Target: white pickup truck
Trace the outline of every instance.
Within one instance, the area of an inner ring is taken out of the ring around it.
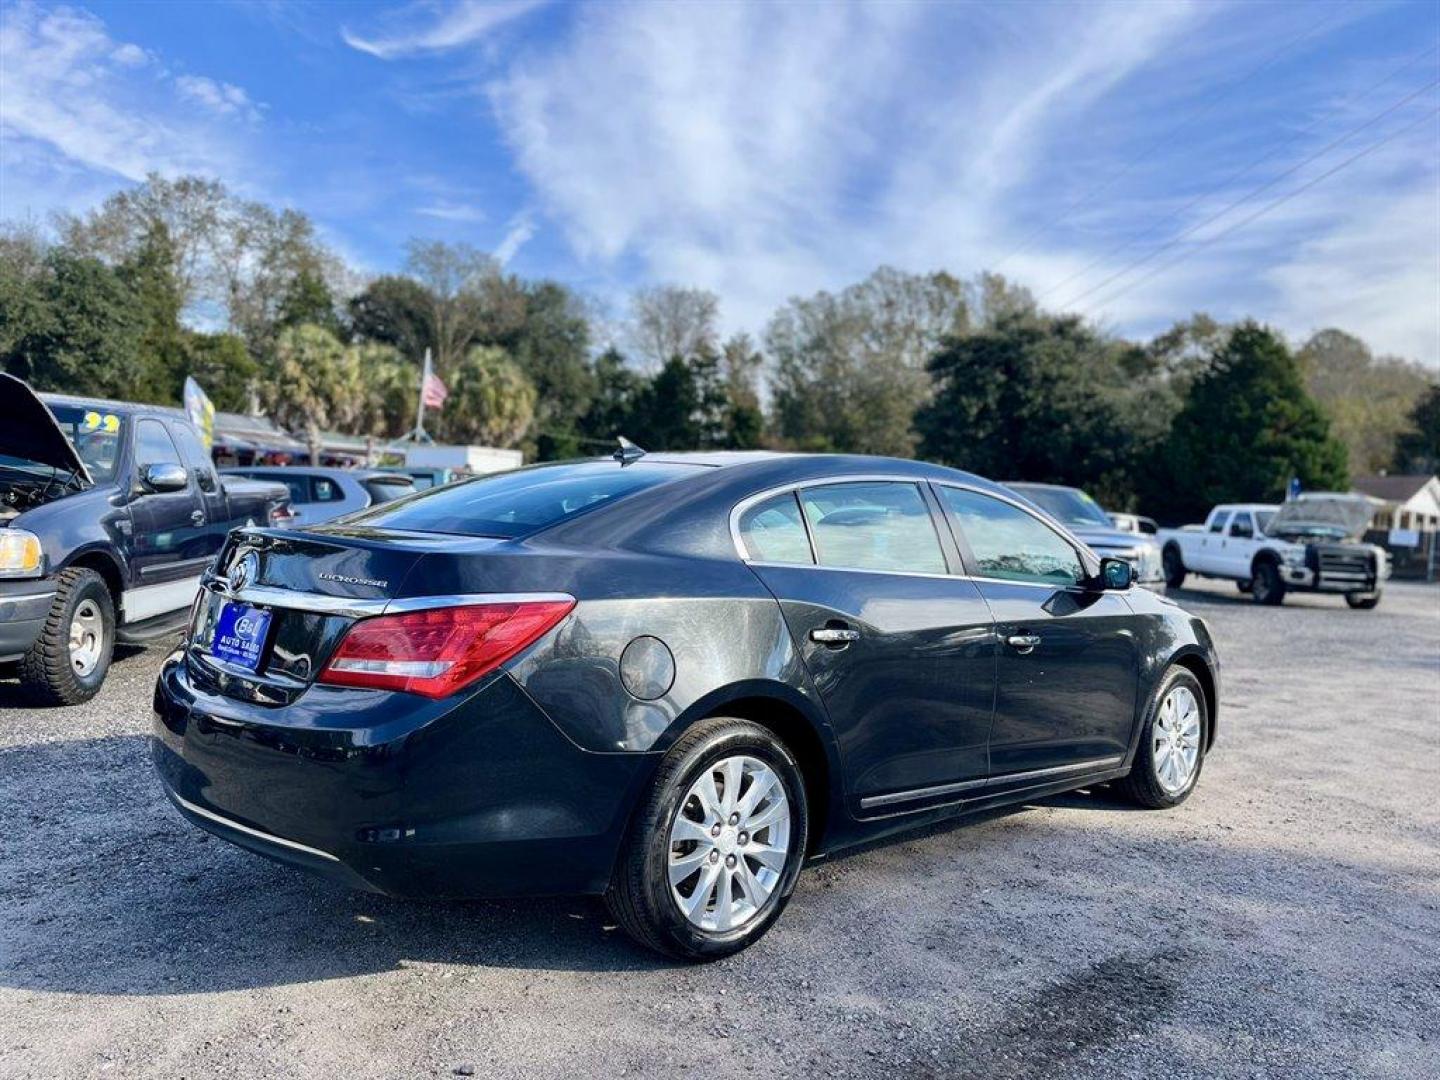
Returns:
[[[1287,591],[1342,593],[1351,608],[1368,609],[1377,606],[1389,568],[1385,549],[1358,541],[1375,512],[1376,502],[1361,494],[1305,493],[1283,504],[1225,504],[1214,507],[1203,524],[1160,530],[1156,538],[1162,546],[1162,562],[1168,587],[1180,588],[1188,574],[1234,580],[1242,592],[1251,592],[1257,603],[1280,605]]]

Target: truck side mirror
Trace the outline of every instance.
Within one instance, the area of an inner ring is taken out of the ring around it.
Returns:
[[[184,466],[172,463],[158,463],[143,467],[141,474],[142,485],[146,491],[159,493],[181,491],[188,487],[188,476]]]
[[[1123,591],[1128,589],[1134,584],[1134,571],[1131,563],[1126,560],[1112,557],[1103,557],[1101,561],[1100,577],[1103,589],[1107,591]]]

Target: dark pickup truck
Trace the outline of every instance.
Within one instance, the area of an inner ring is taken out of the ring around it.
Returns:
[[[196,592],[198,579],[235,525],[284,523],[290,495],[283,484],[219,477],[194,427],[179,409],[37,394],[10,374],[0,378],[0,581],[0,670],[18,674],[24,695],[37,704],[75,704],[93,697],[106,677],[114,643],[143,644],[182,626]]]

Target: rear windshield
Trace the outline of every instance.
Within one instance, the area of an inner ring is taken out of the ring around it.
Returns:
[[[363,484],[375,504],[387,502],[397,499],[403,496],[413,494],[416,489],[414,484],[409,477],[384,477],[367,479]]]
[[[351,518],[350,523],[400,530],[514,538],[527,535],[576,515],[685,475],[692,475],[699,466],[668,463],[639,463],[622,468],[614,462],[597,461],[541,466],[486,476],[426,490],[404,501],[373,507]]]
[[[1110,519],[1088,494],[1078,489],[1014,484],[1013,488],[1067,527],[1113,527]]]

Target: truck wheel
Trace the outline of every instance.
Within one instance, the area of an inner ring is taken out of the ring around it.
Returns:
[[[88,700],[98,692],[110,666],[115,636],[114,603],[103,578],[95,571],[82,568],[69,568],[56,575],[57,590],[39,637],[19,662],[21,690],[36,705],[74,705]]]
[[[1366,610],[1374,609],[1380,602],[1381,594],[1377,592],[1372,594],[1364,593],[1345,593],[1345,599],[1349,607],[1353,609]]]
[[[1162,561],[1167,587],[1171,589],[1177,589],[1182,586],[1187,574],[1180,550],[1174,545],[1169,545],[1164,548],[1162,555]]]
[[[1250,593],[1253,588],[1253,583],[1250,579],[1240,580],[1235,582],[1238,591],[1244,594]]]
[[[1150,809],[1163,809],[1180,805],[1193,790],[1202,770],[1209,731],[1209,704],[1198,680],[1190,670],[1176,663],[1168,669],[1154,698],[1144,725],[1130,773],[1115,785],[1123,795],[1140,806]]]
[[[1282,604],[1285,593],[1285,586],[1276,563],[1264,560],[1255,566],[1252,581],[1252,594],[1255,600],[1262,605],[1273,606]]]

